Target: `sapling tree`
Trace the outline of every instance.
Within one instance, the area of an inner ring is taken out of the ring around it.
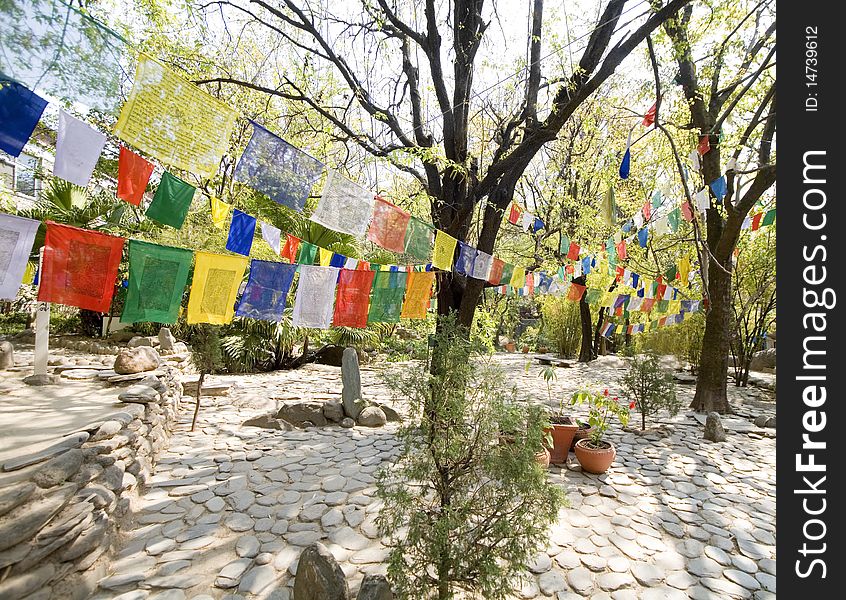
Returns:
[[[189,337],[192,361],[199,374],[196,395],[196,403],[191,428],[192,432],[195,428],[199,410],[202,388],[206,375],[213,373],[223,367],[223,358],[218,327],[207,324],[201,324],[194,327]]]
[[[656,356],[651,354],[634,356],[629,370],[620,380],[621,386],[632,401],[636,409],[641,413],[642,421],[642,430],[646,430],[646,421],[647,417],[655,414],[662,409],[666,409],[672,417],[677,414],[682,403],[677,397],[673,380],[671,375],[662,369]]]

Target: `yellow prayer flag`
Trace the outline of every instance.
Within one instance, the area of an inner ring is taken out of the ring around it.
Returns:
[[[330,266],[331,260],[334,253],[330,250],[320,247],[319,250],[319,266]]]
[[[600,306],[609,307],[613,307],[615,301],[617,296],[617,294],[613,292],[604,292]]]
[[[525,284],[526,272],[524,267],[515,267],[510,281],[510,285],[514,288],[522,288]]]
[[[678,314],[681,310],[681,300],[671,300],[669,303],[667,313],[670,314]]]
[[[210,198],[211,216],[213,224],[216,228],[223,229],[225,228],[229,219],[229,214],[231,209],[231,205],[222,201],[212,195]]]
[[[140,53],[138,60],[133,88],[121,111],[114,133],[124,141],[159,159],[164,163],[185,170],[202,177],[211,177],[218,169],[221,157],[226,152],[237,115],[236,111],[149,56]]]
[[[380,270],[383,271],[390,271],[391,269],[391,265],[385,264],[381,265],[380,266]]]
[[[432,260],[432,267],[442,270],[447,271],[452,270],[453,259],[457,243],[457,239],[440,230],[436,231],[435,243]]]
[[[33,283],[36,270],[35,264],[31,262],[27,262],[25,268],[22,283],[28,285]]]
[[[196,260],[188,305],[187,320],[189,324],[199,323],[228,324],[234,316],[234,306],[237,294],[249,261],[248,257],[215,254],[197,251],[195,255]]]
[[[678,264],[678,269],[682,287],[683,286],[688,287],[689,283],[688,279],[691,267],[689,257],[683,257]]]
[[[406,293],[401,312],[401,318],[414,319],[425,319],[427,310],[429,306],[431,297],[432,287],[434,280],[434,272],[415,272],[408,273]]]
[[[625,325],[621,324],[618,324],[616,328],[616,333],[620,334],[624,333],[625,329]]]

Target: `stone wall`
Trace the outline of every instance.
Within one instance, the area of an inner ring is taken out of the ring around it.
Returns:
[[[150,478],[158,455],[165,446],[176,420],[183,391],[178,370],[166,365],[158,377],[149,377],[120,396],[125,402],[105,419],[63,438],[41,452],[5,461],[2,470],[21,475],[13,483],[0,487],[0,599],[58,600],[87,598],[96,588],[98,580],[107,575],[106,558],[120,520],[130,508],[138,492]]]

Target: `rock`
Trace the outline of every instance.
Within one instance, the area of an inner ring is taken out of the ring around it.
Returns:
[[[15,366],[14,357],[14,346],[9,341],[0,342],[0,370],[5,370]]]
[[[214,584],[217,587],[226,589],[236,587],[243,575],[252,564],[252,560],[243,558],[232,561],[222,568],[217,577]]]
[[[341,421],[340,425],[345,428],[351,428],[355,426],[355,422],[352,418],[348,417],[346,417]]]
[[[328,423],[326,418],[323,413],[323,403],[318,401],[303,401],[299,402],[286,402],[281,405],[276,415],[276,419],[282,419],[297,426],[303,426],[307,422],[317,426],[324,426]]]
[[[344,418],[344,413],[343,404],[338,401],[326,401],[323,406],[323,414],[329,422],[338,423]]]
[[[35,386],[56,385],[62,382],[60,376],[52,374],[35,374],[23,378],[23,381],[26,385]]]
[[[385,414],[388,422],[400,422],[402,419],[398,412],[392,408],[384,404],[380,403],[374,403],[373,405],[381,409]]]
[[[342,367],[344,348],[336,345],[325,345],[315,352],[315,363],[338,367]]]
[[[78,558],[93,551],[100,546],[108,543],[109,526],[109,522],[107,518],[103,517],[91,527],[85,531],[70,544],[63,547],[58,556],[59,560],[64,561],[70,561]]]
[[[174,350],[174,346],[177,341],[168,327],[163,327],[159,329],[158,337],[160,349],[163,353],[170,353]]]
[[[240,558],[252,558],[258,555],[261,544],[256,536],[248,535],[240,537],[236,544],[236,552]]]
[[[113,368],[116,373],[123,375],[141,373],[157,369],[160,363],[160,357],[157,351],[149,346],[137,346],[120,350],[116,357]]]
[[[238,587],[238,592],[245,592],[251,594],[258,594],[267,588],[275,581],[277,577],[275,569],[271,565],[255,566],[243,576]]]
[[[776,369],[776,349],[774,348],[760,351],[753,354],[749,369],[752,371],[762,371]]]
[[[242,422],[242,427],[258,427],[277,430],[284,430],[289,431],[293,429],[293,425],[282,419],[277,419],[270,415],[262,415]]]
[[[388,421],[384,411],[380,408],[374,406],[363,408],[358,417],[358,424],[363,425],[361,426],[375,427],[383,426]]]
[[[767,419],[764,425],[764,427],[768,428],[772,428],[775,429],[776,427],[776,418],[777,417],[773,416]]]
[[[332,554],[323,544],[314,543],[303,550],[299,558],[295,576],[293,595],[293,600],[349,600],[350,594],[344,573]]]
[[[30,539],[56,514],[62,509],[75,491],[75,486],[67,485],[53,493],[12,510],[7,514],[0,518],[0,551],[7,549],[22,541]]]
[[[362,581],[356,600],[393,600],[394,597],[389,583],[384,575],[378,574],[367,574]]]
[[[42,466],[32,477],[32,481],[41,488],[49,488],[63,482],[71,477],[78,472],[82,465],[84,458],[84,454],[82,450],[78,449],[72,449],[51,459]]]
[[[162,402],[161,394],[151,386],[139,383],[128,388],[118,396],[119,400],[126,403],[137,403],[141,404],[158,403]]]
[[[152,336],[133,336],[127,343],[127,348],[146,347],[152,347],[159,344],[159,339]]]
[[[707,414],[704,432],[704,439],[714,442],[721,442],[726,441],[726,433],[721,421],[719,414],[715,412],[711,412]]]
[[[0,517],[16,507],[20,505],[28,499],[36,489],[36,485],[31,482],[20,482],[0,489]]]
[[[90,435],[88,432],[82,431],[70,435],[63,438],[56,443],[45,449],[38,452],[7,460],[2,466],[2,471],[14,471],[41,462],[64,452],[70,448],[75,448],[80,446],[89,439]]]
[[[55,564],[49,563],[21,575],[9,577],[0,583],[0,598],[11,600],[27,598],[33,598],[32,593],[42,587],[53,578],[56,572]]]
[[[358,356],[354,348],[346,348],[343,353],[343,357],[341,366],[342,382],[342,401],[345,414],[354,420],[358,418],[360,412],[365,408],[366,404],[362,399],[362,391]]]
[[[765,427],[767,421],[770,417],[766,415],[761,415],[757,417],[756,417],[754,421],[754,425],[757,427]]]

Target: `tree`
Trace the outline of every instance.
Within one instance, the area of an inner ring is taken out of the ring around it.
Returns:
[[[727,380],[730,349],[732,310],[732,257],[745,217],[776,180],[776,166],[773,155],[773,144],[776,128],[776,100],[775,81],[770,72],[775,63],[775,19],[766,13],[772,2],[763,0],[751,6],[743,5],[744,14],[724,39],[715,46],[707,68],[697,68],[692,31],[695,25],[692,8],[688,5],[678,18],[667,20],[662,25],[672,44],[673,55],[678,71],[676,79],[683,92],[690,118],[689,129],[697,133],[697,140],[708,143],[710,149],[700,157],[703,184],[709,184],[723,175],[722,152],[726,125],[731,116],[746,126],[731,138],[735,150],[725,171],[727,191],[721,202],[713,193],[706,213],[705,234],[700,236],[702,277],[708,305],[696,391],[690,407],[701,412],[731,413],[727,395]],[[740,160],[752,161],[755,165],[745,170],[737,167]],[[738,10],[735,4],[721,9],[727,11]],[[687,200],[691,201],[691,192],[685,183]],[[748,40],[739,39],[742,31],[748,34]]]
[[[196,396],[196,401],[191,428],[192,432],[195,427],[199,411],[202,388],[206,375],[213,373],[223,367],[223,360],[218,327],[208,324],[200,324],[194,326],[189,337],[191,352],[192,362],[199,373]]]
[[[484,0],[455,0],[448,15],[432,0],[427,0],[421,15],[413,3],[384,0],[362,2],[362,19],[337,17],[293,0],[283,0],[276,6],[262,0],[253,0],[247,8],[225,0],[214,1],[207,6],[232,11],[298,50],[306,64],[319,64],[348,89],[343,95],[322,96],[284,74],[266,85],[258,77],[242,78],[226,75],[198,79],[201,85],[234,84],[309,107],[334,127],[330,135],[341,143],[353,142],[371,155],[386,159],[397,169],[413,177],[429,199],[434,226],[460,239],[468,239],[475,211],[486,198],[476,247],[492,254],[504,212],[523,173],[540,150],[555,139],[574,112],[613,74],[617,66],[653,31],[691,0],[671,0],[654,11],[627,36],[617,29],[627,1],[609,0],[590,35],[579,63],[569,75],[542,78],[543,0],[534,0],[528,75],[517,102],[479,144],[471,123],[474,75],[478,51],[490,24],[483,16]],[[441,272],[437,295],[439,315],[457,312],[460,324],[470,327],[485,282]],[[396,66],[402,77],[380,79],[381,71],[365,61],[354,65],[355,51],[340,51],[344,36],[328,37],[329,26],[334,26],[370,50],[377,47],[383,65]],[[439,119],[425,119],[425,109],[431,99],[440,112]],[[540,91],[556,85],[548,106],[539,105]],[[452,73],[447,76],[443,56],[447,49],[452,55]],[[418,52],[424,56],[425,70],[414,62]],[[441,131],[436,130],[432,121],[442,121]],[[441,32],[449,33],[448,49]],[[434,89],[433,100],[424,91]]]
[[[622,388],[633,400],[634,407],[641,413],[642,421],[642,430],[646,429],[646,417],[656,414],[660,409],[665,409],[674,417],[682,404],[676,395],[674,382],[671,375],[663,371],[656,356],[651,354],[643,356],[637,356],[632,359],[629,370],[620,381]]]

